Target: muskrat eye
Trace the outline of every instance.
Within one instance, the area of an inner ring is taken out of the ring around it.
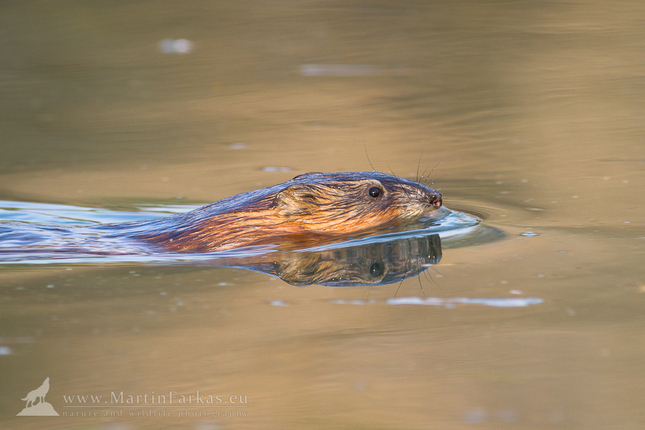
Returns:
[[[381,275],[382,271],[382,267],[380,263],[376,262],[375,262],[370,265],[369,270],[371,276],[376,278],[377,277]]]
[[[380,196],[381,194],[381,190],[377,187],[371,187],[368,192],[369,196],[376,198]]]

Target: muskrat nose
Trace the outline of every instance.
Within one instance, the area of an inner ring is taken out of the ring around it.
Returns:
[[[429,201],[432,206],[434,206],[438,207],[442,205],[442,198],[441,194],[437,193],[438,194],[433,194],[428,196]]]

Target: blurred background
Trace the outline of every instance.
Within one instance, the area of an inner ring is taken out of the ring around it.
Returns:
[[[145,203],[207,203],[238,193],[282,182],[302,172],[375,170],[411,178],[436,166],[431,176],[447,207],[475,214],[506,233],[504,241],[446,249],[431,279],[415,277],[401,284],[396,297],[537,297],[545,303],[524,308],[388,306],[398,285],[369,288],[294,287],[262,274],[226,268],[118,265],[6,266],[0,268],[0,418],[3,428],[33,428],[34,418],[14,417],[25,406],[21,398],[49,376],[52,384],[47,399],[62,416],[65,394],[202,392],[248,396],[247,418],[192,416],[184,419],[147,417],[39,418],[39,428],[137,429],[142,428],[329,428],[436,429],[496,428],[641,429],[644,423],[645,236],[645,3],[636,1],[504,2],[454,1],[161,1],[13,1],[0,3],[0,199],[126,209]],[[339,300],[363,300],[363,305],[340,304]]]

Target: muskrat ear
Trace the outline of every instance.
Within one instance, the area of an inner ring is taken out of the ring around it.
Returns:
[[[311,188],[305,185],[293,185],[278,193],[274,202],[274,206],[280,215],[295,215],[309,213],[316,209],[317,205],[317,200]]]

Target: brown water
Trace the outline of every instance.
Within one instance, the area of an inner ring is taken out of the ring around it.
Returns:
[[[240,269],[137,265],[0,266],[0,417],[2,428],[188,429],[291,428],[470,429],[641,429],[645,424],[645,201],[645,2],[416,2],[412,1],[58,2],[4,2],[0,8],[0,199],[129,209],[140,203],[211,202],[233,194],[281,182],[303,172],[371,170],[375,169],[410,177],[440,162],[433,175],[448,207],[482,215],[487,225],[505,230],[506,239],[486,244],[447,248],[432,275],[376,288],[294,287],[269,276]],[[442,298],[541,298],[544,303],[526,307],[387,305],[387,298],[424,296]],[[47,377],[52,381],[46,399],[62,417],[15,417],[26,406],[22,398]],[[189,395],[197,392],[222,398],[218,404],[172,404],[154,408],[135,395]],[[189,39],[190,53],[162,53],[160,41]],[[64,402],[74,394],[104,396],[93,408]],[[113,407],[105,400],[122,392],[128,407]],[[171,417],[129,417],[154,411],[173,413]]]

